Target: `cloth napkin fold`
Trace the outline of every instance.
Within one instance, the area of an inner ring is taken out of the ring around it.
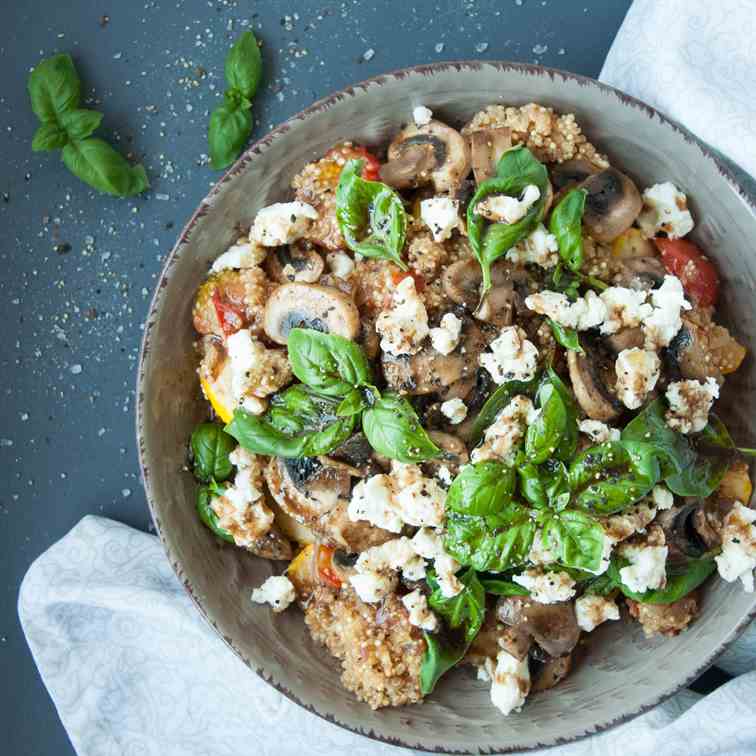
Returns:
[[[357,736],[322,720],[293,704],[251,672],[220,640],[199,615],[171,569],[157,538],[104,518],[88,516],[32,564],[20,588],[19,613],[29,646],[78,756],[319,756],[412,753]],[[756,627],[752,627],[717,664],[738,677],[704,698],[686,689],[648,713],[606,733],[567,746],[532,753],[564,756],[677,754],[681,756],[755,754],[756,746]]]

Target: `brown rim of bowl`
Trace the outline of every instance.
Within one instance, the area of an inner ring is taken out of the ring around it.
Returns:
[[[344,88],[318,100],[282,123],[252,144],[216,183],[187,222],[163,266],[149,308],[140,350],[137,375],[136,434],[141,477],[153,523],[175,573],[204,619],[243,662],[268,684],[299,706],[325,720],[351,732],[383,743],[411,749],[430,750],[437,753],[464,754],[471,751],[450,750],[439,747],[429,749],[422,743],[412,743],[384,736],[373,730],[365,730],[340,721],[333,716],[320,712],[267,675],[262,667],[257,667],[237,649],[231,639],[223,635],[209,616],[167,543],[153,501],[149,473],[144,457],[143,432],[144,416],[143,412],[144,398],[142,387],[145,360],[150,347],[150,338],[154,315],[168,281],[170,270],[197,221],[207,213],[215,196],[223,185],[245,170],[248,164],[263,148],[286,133],[292,124],[326,109],[343,98],[357,96],[358,91],[372,84],[381,85],[393,79],[402,79],[411,74],[430,74],[445,70],[479,70],[485,67],[492,67],[502,71],[511,70],[526,74],[574,81],[583,86],[592,86],[616,97],[625,105],[644,111],[648,117],[654,117],[678,133],[688,142],[696,145],[705,158],[713,162],[718,171],[755,215],[756,203],[730,170],[709,147],[683,126],[640,100],[594,79],[558,69],[535,65],[504,61],[461,60],[419,65],[396,70],[370,78]],[[679,685],[674,686],[633,712],[594,727],[592,731],[527,747],[515,746],[501,750],[491,749],[476,752],[492,754],[531,750],[570,743],[610,729],[649,711],[695,680],[726,650],[756,616],[755,606],[747,617],[729,633],[728,637]]]

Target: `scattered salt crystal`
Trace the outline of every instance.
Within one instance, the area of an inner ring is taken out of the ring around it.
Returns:
[[[564,55],[566,51],[565,52],[565,48],[559,48],[558,53],[558,55]]]
[[[541,44],[537,44],[532,48],[532,52],[537,55],[541,55],[547,52],[549,46]]]
[[[170,195],[163,193],[157,193],[156,192],[155,197],[157,200],[166,201],[170,200]]]
[[[27,412],[21,412],[20,415],[20,419],[25,422],[26,421],[28,421],[29,417],[29,413]]]
[[[13,446],[13,440],[8,438],[0,438],[0,447],[9,447]]]
[[[436,44],[434,49],[436,53],[440,53],[443,52],[445,44],[442,42],[440,42]]]
[[[122,52],[119,52],[115,54],[114,53],[113,58],[115,60],[120,60],[122,56]]]
[[[362,57],[365,62],[369,61],[373,58],[375,54],[375,50],[372,48],[370,48],[364,52]]]
[[[123,497],[126,498],[130,497],[132,493],[130,489],[126,488],[123,488],[121,492]]]
[[[477,43],[475,46],[475,51],[478,53],[483,53],[488,49],[489,45],[487,42],[480,42],[482,43]]]
[[[70,367],[70,371],[73,375],[77,375],[82,373],[82,368],[81,364],[76,363],[78,364],[75,364]]]

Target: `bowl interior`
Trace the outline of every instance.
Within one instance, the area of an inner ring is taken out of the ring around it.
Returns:
[[[747,621],[756,600],[738,587],[715,580],[706,591],[702,614],[686,633],[672,639],[645,639],[637,624],[608,623],[590,635],[584,661],[556,691],[531,697],[522,712],[504,719],[490,704],[488,686],[464,668],[449,675],[423,705],[373,712],[341,687],[336,663],[310,640],[300,613],[293,609],[278,616],[248,600],[250,591],[272,573],[274,564],[217,543],[194,515],[195,482],[182,470],[186,440],[194,424],[206,415],[196,379],[191,310],[193,296],[211,261],[235,239],[237,226],[250,224],[259,208],[287,197],[290,180],[301,167],[339,140],[349,139],[368,144],[383,144],[410,115],[414,105],[425,104],[447,122],[460,125],[479,109],[491,103],[520,104],[536,101],[573,114],[592,140],[642,185],[670,179],[687,191],[697,225],[693,236],[717,263],[725,285],[718,315],[752,354],[756,346],[753,299],[756,258],[751,252],[756,226],[753,210],[701,146],[689,135],[639,103],[588,80],[535,67],[472,63],[435,65],[392,74],[356,86],[324,100],[275,130],[251,149],[209,195],[190,222],[165,267],[148,319],[139,378],[138,429],[145,484],[156,525],[177,573],[208,620],[253,670],[313,711],[357,732],[411,747],[464,752],[515,750],[566,741],[614,724],[654,705],[701,671]],[[754,446],[754,363],[750,356],[739,373],[729,378],[722,407],[738,438]]]

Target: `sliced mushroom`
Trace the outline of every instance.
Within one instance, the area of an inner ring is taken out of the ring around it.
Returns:
[[[572,602],[561,602],[550,604],[540,604],[526,596],[501,597],[497,603],[496,613],[499,620],[505,624],[527,633],[549,656],[560,657],[571,652],[577,644],[580,634]]]
[[[704,554],[721,546],[721,532],[724,520],[733,503],[706,499],[689,498],[685,503],[659,513],[657,520],[664,532],[669,551],[669,560],[693,558],[699,558]]]
[[[565,189],[569,189],[584,181],[592,175],[598,173],[601,169],[588,161],[583,159],[574,159],[562,163],[552,164],[549,171],[551,181],[556,192],[558,193]]]
[[[627,258],[619,260],[612,266],[615,272],[612,278],[614,285],[639,290],[650,290],[661,285],[667,272],[659,258],[655,256],[645,256],[647,257]]]
[[[397,189],[406,189],[415,187],[430,182],[432,171],[437,167],[436,150],[432,142],[420,144],[411,144],[407,146],[392,160],[382,165],[380,169],[380,177],[383,182]]]
[[[645,340],[642,328],[640,326],[631,328],[625,328],[613,334],[603,337],[603,341],[614,354],[618,354],[626,349],[637,348],[642,348]]]
[[[476,377],[478,357],[486,346],[486,341],[480,329],[473,319],[461,310],[458,315],[463,321],[460,341],[455,350],[447,355],[440,354],[429,344],[423,347],[417,354],[395,357],[387,353],[382,353],[382,364],[385,378],[390,388],[401,393],[415,395],[436,394],[439,399],[464,398],[474,386]]]
[[[529,668],[531,676],[531,694],[553,688],[568,675],[572,667],[572,654],[559,657],[554,657],[544,653],[537,645],[531,650],[529,661]]]
[[[323,273],[325,267],[323,259],[308,242],[299,241],[289,245],[276,248],[275,252],[267,257],[266,264],[268,274],[271,279],[280,283],[285,283],[294,281],[305,283],[316,283]]]
[[[608,372],[602,369],[601,361],[597,361],[597,354],[583,342],[586,353],[582,354],[571,350],[567,352],[567,359],[570,377],[574,393],[579,404],[589,418],[606,422],[610,421],[618,417],[623,410],[622,405],[608,388],[602,374]]]
[[[364,521],[352,522],[347,513],[351,490],[351,478],[359,472],[345,464],[323,457],[293,459],[273,458],[266,469],[265,478],[270,492],[281,509],[297,521],[308,527],[321,541],[337,548],[343,548],[350,552],[358,552],[383,543],[396,536]]]
[[[579,185],[587,191],[583,223],[590,235],[598,242],[611,242],[630,227],[637,217],[642,207],[642,200],[639,192],[633,181],[624,174],[613,168],[608,168],[588,177]]]
[[[279,344],[286,344],[289,331],[293,328],[301,327],[339,335],[352,340],[356,338],[360,329],[360,319],[357,307],[349,296],[334,288],[314,284],[290,283],[276,288],[268,300],[264,315],[264,329],[269,338]]]
[[[721,382],[722,374],[720,370],[711,358],[711,351],[708,347],[706,330],[693,320],[682,315],[682,327],[662,354],[667,374],[670,381],[688,379],[704,380],[708,377],[713,377]]]
[[[502,154],[512,146],[511,131],[508,127],[480,129],[471,133],[469,137],[472,168],[476,183],[479,184],[495,175],[497,166]]]
[[[293,551],[291,543],[282,533],[278,526],[274,524],[266,534],[258,538],[252,543],[244,547],[249,551],[257,556],[267,559],[274,560],[290,560],[293,555]]]
[[[497,620],[495,612],[488,611],[480,630],[470,647],[465,657],[465,662],[479,666],[483,664],[486,659],[495,659],[499,652],[503,649],[519,660],[523,660],[527,656],[533,641],[528,634],[517,629],[508,626]]]
[[[431,429],[428,433],[431,439],[442,451],[441,456],[431,461],[423,462],[422,467],[425,474],[436,478],[441,467],[446,467],[453,477],[457,475],[461,466],[469,462],[469,456],[464,442],[453,434]]]
[[[432,183],[436,192],[453,192],[470,171],[471,161],[469,148],[465,139],[454,129],[436,120],[422,126],[411,124],[401,131],[388,148],[388,163],[381,168],[381,179],[387,183],[398,176],[403,185],[396,188],[404,188]],[[422,170],[416,172],[414,178],[408,175],[408,166],[413,163]],[[429,169],[428,146],[432,147],[434,165]],[[420,146],[427,148],[424,156],[416,148]],[[409,157],[405,157],[405,153],[412,148]]]

